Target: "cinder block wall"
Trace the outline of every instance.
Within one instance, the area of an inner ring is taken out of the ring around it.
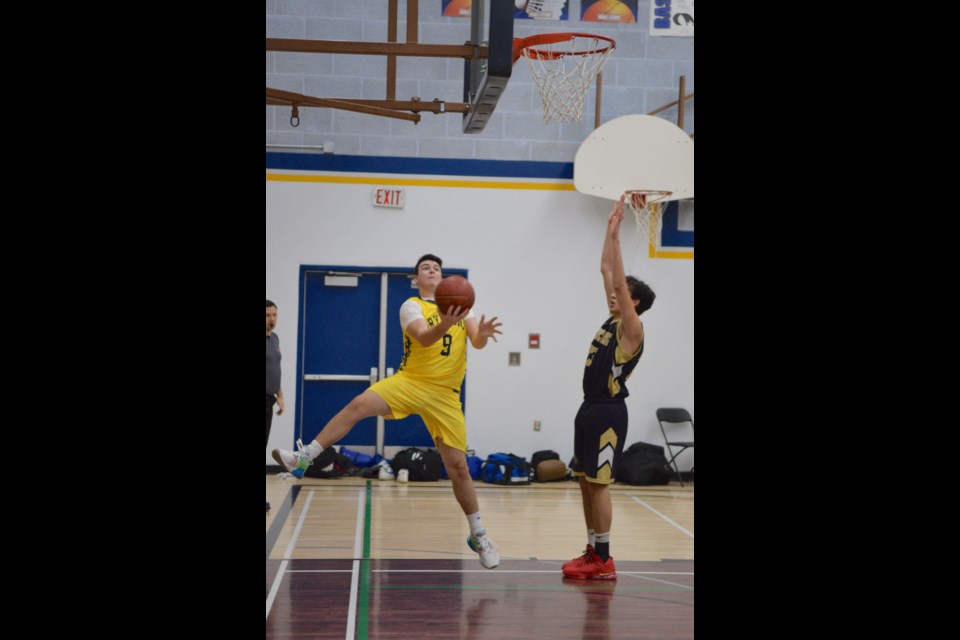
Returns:
[[[462,115],[422,113],[420,124],[340,110],[301,107],[299,127],[290,126],[290,108],[266,106],[266,145],[317,146],[332,140],[338,154],[384,156],[462,158],[572,162],[578,146],[595,125],[595,83],[589,90],[581,123],[543,123],[542,103],[525,59],[518,60],[507,88],[483,133],[472,135],[462,133]],[[680,75],[686,76],[686,92],[694,92],[694,37],[649,37],[649,0],[639,0],[637,24],[608,24],[579,21],[581,0],[569,0],[569,21],[516,20],[514,37],[561,31],[591,32],[615,38],[618,45],[603,69],[601,124],[622,115],[651,111],[678,98]],[[386,98],[386,57],[270,52],[266,54],[266,86],[318,97],[381,99]],[[266,37],[387,42],[387,0],[266,0]],[[457,58],[398,58],[396,98],[463,102],[463,61]],[[419,0],[419,43],[424,44],[462,44],[470,38],[470,19],[441,16],[441,0]],[[399,0],[398,41],[406,38],[406,0]],[[694,132],[694,99],[685,106],[684,130]],[[676,106],[657,115],[676,123]]]

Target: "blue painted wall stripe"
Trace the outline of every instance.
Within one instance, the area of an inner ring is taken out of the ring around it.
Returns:
[[[573,180],[573,163],[433,158],[417,158],[382,156],[361,156],[266,152],[266,169],[271,170],[334,171],[341,172],[440,175],[554,179]]]

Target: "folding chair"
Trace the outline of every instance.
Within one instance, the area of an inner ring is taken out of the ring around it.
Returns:
[[[678,465],[675,461],[678,455],[688,448],[694,448],[694,441],[671,441],[667,436],[664,423],[668,423],[672,427],[679,424],[689,423],[690,427],[690,432],[693,433],[693,420],[689,413],[683,408],[659,408],[656,412],[657,418],[670,456],[669,463],[675,468],[682,487],[684,485]],[[672,446],[680,447],[679,451],[673,454]],[[691,473],[694,467],[691,467]]]

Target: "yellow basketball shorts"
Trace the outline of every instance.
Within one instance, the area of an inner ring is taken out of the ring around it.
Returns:
[[[447,386],[409,377],[401,371],[372,385],[369,389],[377,394],[389,405],[392,414],[387,419],[401,419],[413,414],[420,415],[435,443],[443,442],[448,446],[462,451],[466,451],[466,426],[459,391]]]

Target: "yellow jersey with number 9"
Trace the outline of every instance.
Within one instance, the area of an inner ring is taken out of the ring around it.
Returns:
[[[437,341],[431,345],[425,347],[403,330],[404,351],[398,372],[403,372],[411,378],[420,379],[447,386],[458,392],[464,377],[466,368],[466,344],[467,336],[464,319],[453,326]],[[440,324],[440,318],[436,302],[418,297],[411,297],[407,302],[414,301],[421,307],[423,316],[429,328]]]

